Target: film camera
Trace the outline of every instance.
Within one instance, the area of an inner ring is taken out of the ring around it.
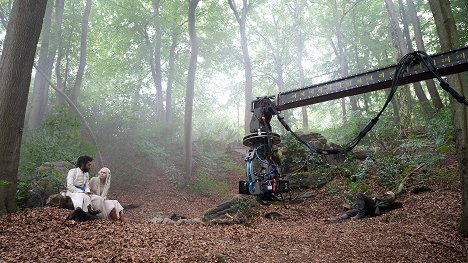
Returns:
[[[279,114],[274,102],[268,97],[263,97],[253,101],[251,109],[253,113],[252,119],[250,123],[250,133],[243,138],[243,145],[249,147],[245,158],[246,164],[246,170],[247,180],[239,181],[239,194],[256,195],[262,200],[271,200],[275,199],[277,194],[288,192],[289,188],[288,181],[282,178],[277,151],[277,146],[281,141],[279,135],[271,131],[270,121],[273,115]]]

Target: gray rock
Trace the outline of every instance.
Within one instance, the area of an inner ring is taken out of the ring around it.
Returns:
[[[317,192],[309,191],[311,192],[306,192],[302,194],[301,195],[302,198],[306,199],[310,199],[315,198],[317,194],[315,193]]]
[[[163,218],[165,219],[161,222],[164,224],[175,224],[175,221],[174,221],[169,218]]]
[[[157,217],[159,216],[153,218],[149,221],[151,222],[154,223],[163,223],[163,222],[165,218],[161,217]]]

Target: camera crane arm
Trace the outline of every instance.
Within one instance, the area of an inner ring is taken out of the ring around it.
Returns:
[[[276,103],[278,110],[285,110],[340,98],[360,94],[391,87],[395,73],[399,65],[391,66],[331,81],[280,93],[278,94]],[[429,57],[436,70],[443,76],[468,71],[468,46],[459,49],[433,55]],[[434,78],[433,72],[426,68],[425,61],[413,61],[413,65],[407,68],[400,79],[399,85],[415,82],[432,78]]]
[[[247,173],[248,181],[239,181],[239,193],[257,195],[264,199],[268,199],[276,194],[288,191],[288,182],[283,179],[277,166],[273,159],[273,152],[272,147],[280,142],[280,138],[278,134],[272,132],[270,122],[272,116],[277,115],[280,123],[300,141],[312,151],[321,154],[335,154],[349,151],[356,145],[377,122],[392,98],[398,85],[410,83],[436,77],[443,89],[450,93],[457,101],[468,106],[468,101],[443,80],[442,76],[468,71],[468,46],[459,49],[433,55],[432,57],[423,52],[417,51],[407,54],[401,59],[397,65],[379,69],[344,78],[280,93],[275,96],[261,97],[253,101],[251,105],[252,119],[250,123],[250,134],[244,137],[243,144],[250,148],[245,159],[247,163]],[[280,115],[280,111],[359,94],[387,88],[392,88],[389,96],[382,109],[359,134],[359,135],[342,149],[314,149],[293,132]],[[276,98],[276,102],[272,99]]]

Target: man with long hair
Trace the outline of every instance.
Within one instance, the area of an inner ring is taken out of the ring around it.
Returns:
[[[68,173],[67,178],[67,191],[66,195],[70,197],[73,203],[75,211],[81,212],[80,210],[91,213],[92,214],[96,214],[100,212],[92,209],[91,200],[93,199],[94,203],[103,203],[104,200],[99,196],[93,195],[90,190],[89,183],[89,172],[92,166],[93,158],[85,155],[79,157],[76,164],[76,168],[71,169]],[[99,199],[98,202],[94,201],[95,199]],[[101,209],[98,206],[97,209]]]

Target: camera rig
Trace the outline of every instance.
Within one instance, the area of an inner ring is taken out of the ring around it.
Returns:
[[[344,153],[352,150],[367,133],[376,124],[395,93],[398,86],[431,78],[437,78],[442,88],[460,103],[468,106],[467,100],[449,85],[442,76],[468,71],[468,46],[459,49],[430,56],[424,52],[418,51],[407,54],[401,58],[397,65],[391,66],[344,78],[280,93],[274,96],[259,97],[251,103],[251,110],[253,114],[250,124],[250,133],[243,138],[243,145],[249,147],[245,159],[247,180],[239,181],[239,194],[257,195],[261,200],[275,200],[277,196],[290,190],[288,181],[282,176],[277,153],[277,145],[281,142],[280,135],[273,132],[270,123],[272,117],[276,115],[280,123],[297,139],[311,151],[320,154],[333,154]],[[340,149],[318,149],[313,147],[296,135],[280,115],[280,111],[373,91],[386,88],[391,88],[388,98],[381,110],[354,139]]]
[[[256,195],[263,200],[270,200],[274,199],[276,194],[280,194],[289,191],[288,182],[282,178],[279,161],[275,147],[280,143],[280,136],[272,131],[270,123],[272,116],[279,114],[275,104],[269,97],[262,97],[252,102],[251,107],[253,114],[250,124],[250,133],[243,138],[243,144],[249,148],[246,155],[245,159],[247,166],[247,177],[248,181],[239,181],[239,194],[247,194]]]

